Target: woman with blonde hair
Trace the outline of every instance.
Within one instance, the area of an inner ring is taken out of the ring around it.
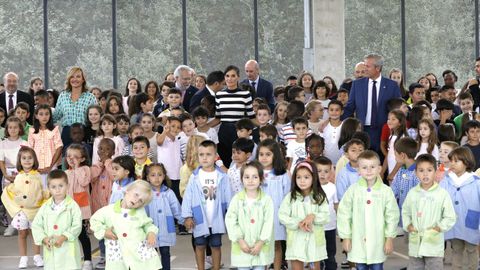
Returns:
[[[65,89],[58,98],[53,116],[54,123],[61,120],[62,132],[61,137],[64,145],[68,145],[71,143],[70,132],[70,126],[75,123],[80,123],[85,125],[86,121],[86,111],[89,106],[97,103],[95,96],[88,91],[85,74],[81,67],[72,67],[67,74],[65,85]]]

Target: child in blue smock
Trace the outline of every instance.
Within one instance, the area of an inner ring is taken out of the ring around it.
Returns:
[[[180,204],[177,199],[174,192],[170,188],[171,183],[166,173],[166,170],[163,164],[159,163],[144,166],[143,179],[145,179],[151,183],[153,195],[152,200],[146,207],[147,215],[152,219],[154,224],[159,228],[159,232],[157,236],[156,246],[160,252],[163,269],[166,270],[170,270],[170,247],[176,245],[176,234],[174,218],[177,219],[179,223],[183,223],[183,219],[181,216]]]
[[[274,206],[274,232],[275,246],[274,269],[280,269],[282,262],[282,257],[284,257],[285,250],[282,250],[282,241],[286,241],[286,230],[284,225],[280,223],[278,216],[278,211],[284,198],[290,191],[291,185],[291,181],[286,170],[286,165],[279,145],[274,139],[267,139],[260,142],[257,154],[257,159],[263,167],[264,177],[265,178],[263,182],[260,186],[263,192],[264,192],[272,198]]]
[[[480,233],[479,229],[480,217],[480,178],[471,171],[475,168],[475,159],[471,150],[466,147],[458,147],[450,152],[448,156],[450,163],[450,171],[440,183],[440,186],[447,190],[451,197],[457,218],[454,227],[445,233],[445,240],[451,240],[452,248],[452,269],[462,269],[465,265],[469,269],[476,269],[478,266],[478,256],[477,247],[480,241]],[[466,258],[464,261],[464,251],[466,251]]]

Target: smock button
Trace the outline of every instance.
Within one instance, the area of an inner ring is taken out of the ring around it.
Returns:
[[[28,179],[26,182],[25,180],[25,184],[29,184],[29,183]]]
[[[367,200],[367,204],[371,204],[371,201],[369,200]]]
[[[123,233],[123,237],[127,237],[127,233]]]
[[[129,215],[127,213],[124,213],[123,217],[125,218]]]
[[[459,188],[458,186],[457,191],[460,191],[460,187]]]
[[[455,201],[455,205],[458,205],[460,203],[457,201]]]
[[[55,230],[57,230],[58,229],[58,225],[54,225],[53,228]]]
[[[250,222],[253,224],[255,223],[255,220],[252,218]]]
[[[159,208],[158,213],[162,213],[162,210],[160,209]]]
[[[27,196],[25,195],[24,194],[23,199],[27,199]]]
[[[103,186],[102,185],[102,189],[105,189],[107,187]]]

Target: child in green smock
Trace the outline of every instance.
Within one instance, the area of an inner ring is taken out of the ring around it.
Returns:
[[[409,231],[409,269],[443,269],[444,245],[444,232],[450,230],[454,225],[456,221],[456,214],[449,193],[435,182],[436,177],[437,161],[431,154],[422,154],[416,158],[416,174],[421,183],[409,191],[403,205],[402,211],[403,225],[404,230]]]
[[[232,242],[231,255],[231,265],[241,270],[256,269],[265,269],[265,267],[273,262],[274,252],[273,222],[274,208],[272,199],[258,187],[264,179],[262,166],[257,162],[253,161],[245,164],[241,167],[240,174],[244,189],[235,195],[230,203],[225,219],[226,226],[229,238]]]
[[[105,243],[106,249],[106,269],[122,270],[135,269],[150,270],[162,268],[159,256],[154,248],[156,241],[156,236],[158,229],[147,215],[145,211],[144,206],[150,202],[152,197],[152,193],[150,184],[143,180],[136,180],[127,187],[124,198],[113,204],[104,207],[97,211],[90,219],[90,224],[96,238],[99,239],[106,239]]]
[[[320,269],[320,261],[327,258],[326,243],[324,230],[323,226],[329,222],[330,218],[328,203],[326,199],[326,195],[319,183],[317,170],[315,164],[309,161],[302,161],[296,165],[292,178],[292,188],[282,202],[279,211],[279,219],[281,223],[285,225],[287,232],[287,247],[285,256],[287,260],[290,260],[293,269],[303,269],[305,263],[314,263],[314,269]]]
[[[337,215],[337,227],[339,235],[343,240],[343,248],[348,254],[348,260],[357,263],[357,269],[383,269],[383,264],[386,259],[386,255],[393,253],[393,239],[396,235],[396,230],[399,220],[399,210],[393,193],[390,187],[384,185],[380,175],[381,168],[380,161],[378,154],[369,150],[362,153],[358,158],[359,167],[358,171],[361,177],[358,182],[350,186],[344,195],[339,205]]]
[[[67,195],[68,185],[68,179],[66,173],[60,170],[52,170],[47,177],[47,185],[52,197],[43,204],[32,222],[32,233],[35,244],[43,246],[44,262],[44,269],[60,269],[64,270],[81,269],[81,255],[78,237],[82,229],[82,214],[79,206],[72,198]]]

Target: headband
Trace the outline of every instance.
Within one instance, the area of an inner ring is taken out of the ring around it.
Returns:
[[[296,169],[298,169],[302,167],[304,167],[310,170],[310,172],[314,173],[313,172],[313,169],[311,165],[307,162],[305,161],[303,161],[301,162],[296,165]]]

